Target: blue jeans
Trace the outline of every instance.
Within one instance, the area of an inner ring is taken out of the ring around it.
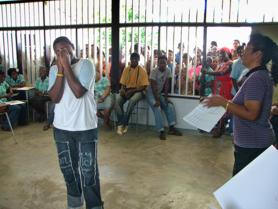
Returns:
[[[154,113],[155,118],[156,128],[159,131],[164,131],[164,122],[161,110],[165,113],[169,126],[175,125],[176,123],[176,117],[174,105],[171,103],[167,103],[165,100],[164,96],[161,95],[161,93],[159,97],[160,103],[160,107],[155,107],[154,105],[156,102],[151,88],[148,88],[147,91],[146,97],[147,101],[151,108]]]
[[[103,203],[101,199],[99,176],[98,166],[97,159],[97,129],[93,129],[84,131],[67,131],[54,128],[54,137],[58,154],[59,161],[60,167],[64,177],[66,183],[67,189],[67,195],[68,207],[74,208],[83,206],[83,196],[86,203],[86,209],[103,209]]]
[[[274,131],[276,142],[277,144],[278,142],[278,115],[273,115],[270,120],[271,123]]]
[[[26,113],[27,115],[26,108],[26,104],[20,104],[18,105],[10,105],[8,108],[8,113],[12,127],[15,127],[17,125],[22,125],[26,124]],[[7,120],[6,117],[2,124],[3,128],[9,128],[9,125]]]
[[[115,111],[117,115],[118,123],[118,125],[128,125],[129,120],[132,112],[136,103],[143,99],[143,93],[141,92],[136,92],[129,100],[123,97],[119,94],[116,96]],[[124,112],[123,107],[123,105],[127,102],[125,101],[129,101],[128,106],[126,112]]]
[[[48,103],[48,110],[47,108],[48,113],[47,111],[48,117],[47,122],[49,125],[53,124],[54,119],[54,115],[55,103],[54,103],[50,101]]]

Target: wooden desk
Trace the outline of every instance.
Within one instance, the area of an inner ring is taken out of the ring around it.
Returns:
[[[30,91],[35,89],[35,87],[31,87],[25,86],[27,87],[13,88],[13,90],[19,91],[23,91],[25,92],[25,96],[27,107],[27,112],[28,122],[30,118],[29,113],[29,93]]]
[[[0,113],[4,113],[7,112],[8,108],[8,104],[2,103],[0,103]]]

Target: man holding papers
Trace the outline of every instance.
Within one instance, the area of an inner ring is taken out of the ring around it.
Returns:
[[[234,145],[235,149],[234,153],[235,159],[233,174],[234,176],[272,144],[274,140],[273,131],[269,122],[270,112],[272,103],[273,81],[278,84],[278,47],[270,38],[260,34],[252,34],[243,55],[242,60],[243,64],[250,70],[245,81],[232,101],[227,100],[220,96],[216,96],[208,97],[204,102],[207,107],[221,106],[234,115]],[[266,64],[272,59],[272,66],[271,68],[272,80],[266,67]]]

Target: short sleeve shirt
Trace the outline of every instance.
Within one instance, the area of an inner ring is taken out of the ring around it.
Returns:
[[[237,81],[239,81],[239,79],[242,73],[246,68],[242,63],[242,62],[241,58],[239,58],[235,60],[232,65],[232,70],[230,76],[233,79]],[[232,93],[234,96],[236,93],[235,89],[234,88],[233,86]]]
[[[136,88],[149,85],[148,77],[147,73],[145,69],[139,65],[135,67],[137,68],[132,68],[129,66],[125,68],[122,74],[120,81],[120,83],[128,88]]]
[[[49,79],[47,76],[43,81],[41,80],[43,79],[39,78],[36,80],[35,87],[37,90],[43,93],[47,92],[48,89]]]
[[[253,100],[261,102],[261,109],[260,113],[258,117],[255,121],[246,120],[234,115],[234,143],[240,147],[249,148],[265,148],[269,146],[273,143],[273,132],[269,120],[271,107],[272,103],[273,85],[267,70],[259,70],[254,72],[247,78],[234,98],[233,101],[236,104],[243,105],[245,101],[249,100]]]
[[[9,85],[6,81],[3,81],[0,85],[0,96],[5,96],[7,94],[7,90],[8,90],[10,86]],[[7,102],[8,101],[7,98],[1,98],[0,101],[0,103]]]
[[[202,75],[202,73],[201,71],[198,79],[200,80],[202,86],[203,85],[204,85],[211,82],[215,80],[215,76],[213,75],[205,74],[203,82],[201,79],[200,79]],[[208,96],[213,93],[212,88],[210,87],[205,87],[204,92],[204,96]],[[213,69],[210,67],[208,67],[207,70],[209,72],[213,72]]]
[[[12,77],[8,76],[6,78],[6,82],[12,87],[22,83],[25,82],[24,76],[22,74],[18,74],[17,78],[15,81]]]
[[[96,103],[94,97],[95,75],[95,67],[90,60],[86,59],[80,59],[79,61],[71,66],[74,75],[83,87],[87,89],[87,90],[83,96],[79,98],[76,97],[71,89],[69,84],[66,78],[65,78],[63,95],[59,103],[55,104],[55,110],[53,126],[58,129],[70,131],[83,131],[92,129],[97,128]],[[49,85],[48,89],[51,90],[55,82],[58,69],[56,65],[51,67],[49,77]]]
[[[162,72],[158,69],[160,68],[155,68],[155,69],[151,71],[150,78],[152,80],[156,81],[158,90],[158,93],[161,93],[163,90],[165,83],[167,79],[171,78],[171,72],[169,68],[167,67],[165,71]]]
[[[110,86],[110,82],[108,78],[106,77],[102,77],[99,81],[95,83],[95,98],[97,98],[97,99],[103,95],[107,87]]]

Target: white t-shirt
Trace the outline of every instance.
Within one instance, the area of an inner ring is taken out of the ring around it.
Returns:
[[[55,104],[54,119],[53,123],[54,127],[59,129],[71,131],[82,131],[97,128],[96,103],[94,99],[95,70],[94,65],[89,60],[85,59],[80,59],[79,61],[71,66],[74,74],[79,81],[83,87],[87,89],[86,93],[80,98],[76,98],[69,85],[66,79],[64,85],[64,91],[61,99],[59,103]],[[55,82],[58,69],[56,65],[51,67],[49,77],[49,90],[51,89]]]

